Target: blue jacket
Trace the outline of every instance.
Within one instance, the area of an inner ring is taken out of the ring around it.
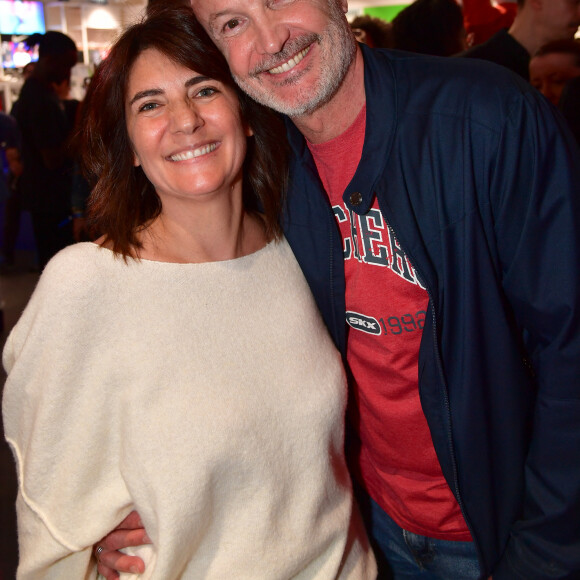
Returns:
[[[356,173],[343,197],[353,212],[366,213],[376,194],[382,212],[428,291],[430,300],[419,356],[420,397],[442,470],[458,501],[477,547],[484,576],[493,574],[494,580],[580,578],[580,152],[558,115],[541,95],[509,71],[487,63],[461,59],[442,59],[364,48],[367,112],[364,150]],[[328,327],[343,355],[346,351],[344,272],[341,237],[307,146],[292,122],[287,125],[293,153],[285,232],[309,282]]]

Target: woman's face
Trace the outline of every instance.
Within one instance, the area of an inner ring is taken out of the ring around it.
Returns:
[[[135,166],[140,166],[153,185],[163,204],[177,198],[184,200],[207,200],[219,195],[242,195],[242,167],[246,152],[246,138],[252,133],[242,122],[238,98],[234,91],[221,83],[177,64],[155,49],[148,49],[141,54],[134,63],[129,75],[125,101],[127,131],[133,148]]]

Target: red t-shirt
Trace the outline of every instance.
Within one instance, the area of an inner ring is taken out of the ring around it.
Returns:
[[[354,123],[345,133],[326,143],[309,146],[341,231],[344,247],[346,285],[346,320],[348,324],[347,360],[353,379],[353,395],[355,403],[349,411],[360,438],[360,452],[354,463],[355,474],[375,501],[403,528],[420,535],[447,540],[472,540],[458,505],[442,474],[419,399],[418,382],[418,353],[428,301],[427,293],[418,280],[412,265],[402,251],[393,232],[382,216],[376,199],[370,211],[363,216],[350,212],[342,200],[343,193],[354,174],[362,153],[364,139],[366,107],[362,109]]]

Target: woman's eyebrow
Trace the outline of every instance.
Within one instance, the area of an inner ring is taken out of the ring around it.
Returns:
[[[129,104],[130,105],[131,105],[138,100],[148,97],[155,96],[162,94],[163,94],[163,90],[161,89],[145,89],[147,90],[140,91],[135,94],[131,100]]]
[[[163,94],[164,91],[161,89],[147,89],[142,91],[137,92],[130,101],[129,105],[131,105],[138,100],[149,97],[158,95]],[[212,80],[211,77],[200,75],[191,78],[186,81],[185,86],[187,88],[207,81]]]
[[[191,78],[185,83],[185,87],[188,88],[197,84],[212,80],[214,80],[210,77],[201,75],[197,75],[197,76]]]

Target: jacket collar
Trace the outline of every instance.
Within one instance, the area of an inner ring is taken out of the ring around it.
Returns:
[[[361,43],[364,62],[364,74],[366,105],[366,120],[365,137],[362,156],[355,174],[345,191],[343,199],[350,208],[358,213],[366,213],[373,203],[375,186],[380,177],[391,151],[397,124],[397,110],[398,106],[395,87],[395,75],[386,51],[372,49]],[[290,119],[285,118],[290,146],[297,160],[306,165],[313,164],[305,139]],[[354,207],[350,202],[352,193],[360,193],[363,201]]]

